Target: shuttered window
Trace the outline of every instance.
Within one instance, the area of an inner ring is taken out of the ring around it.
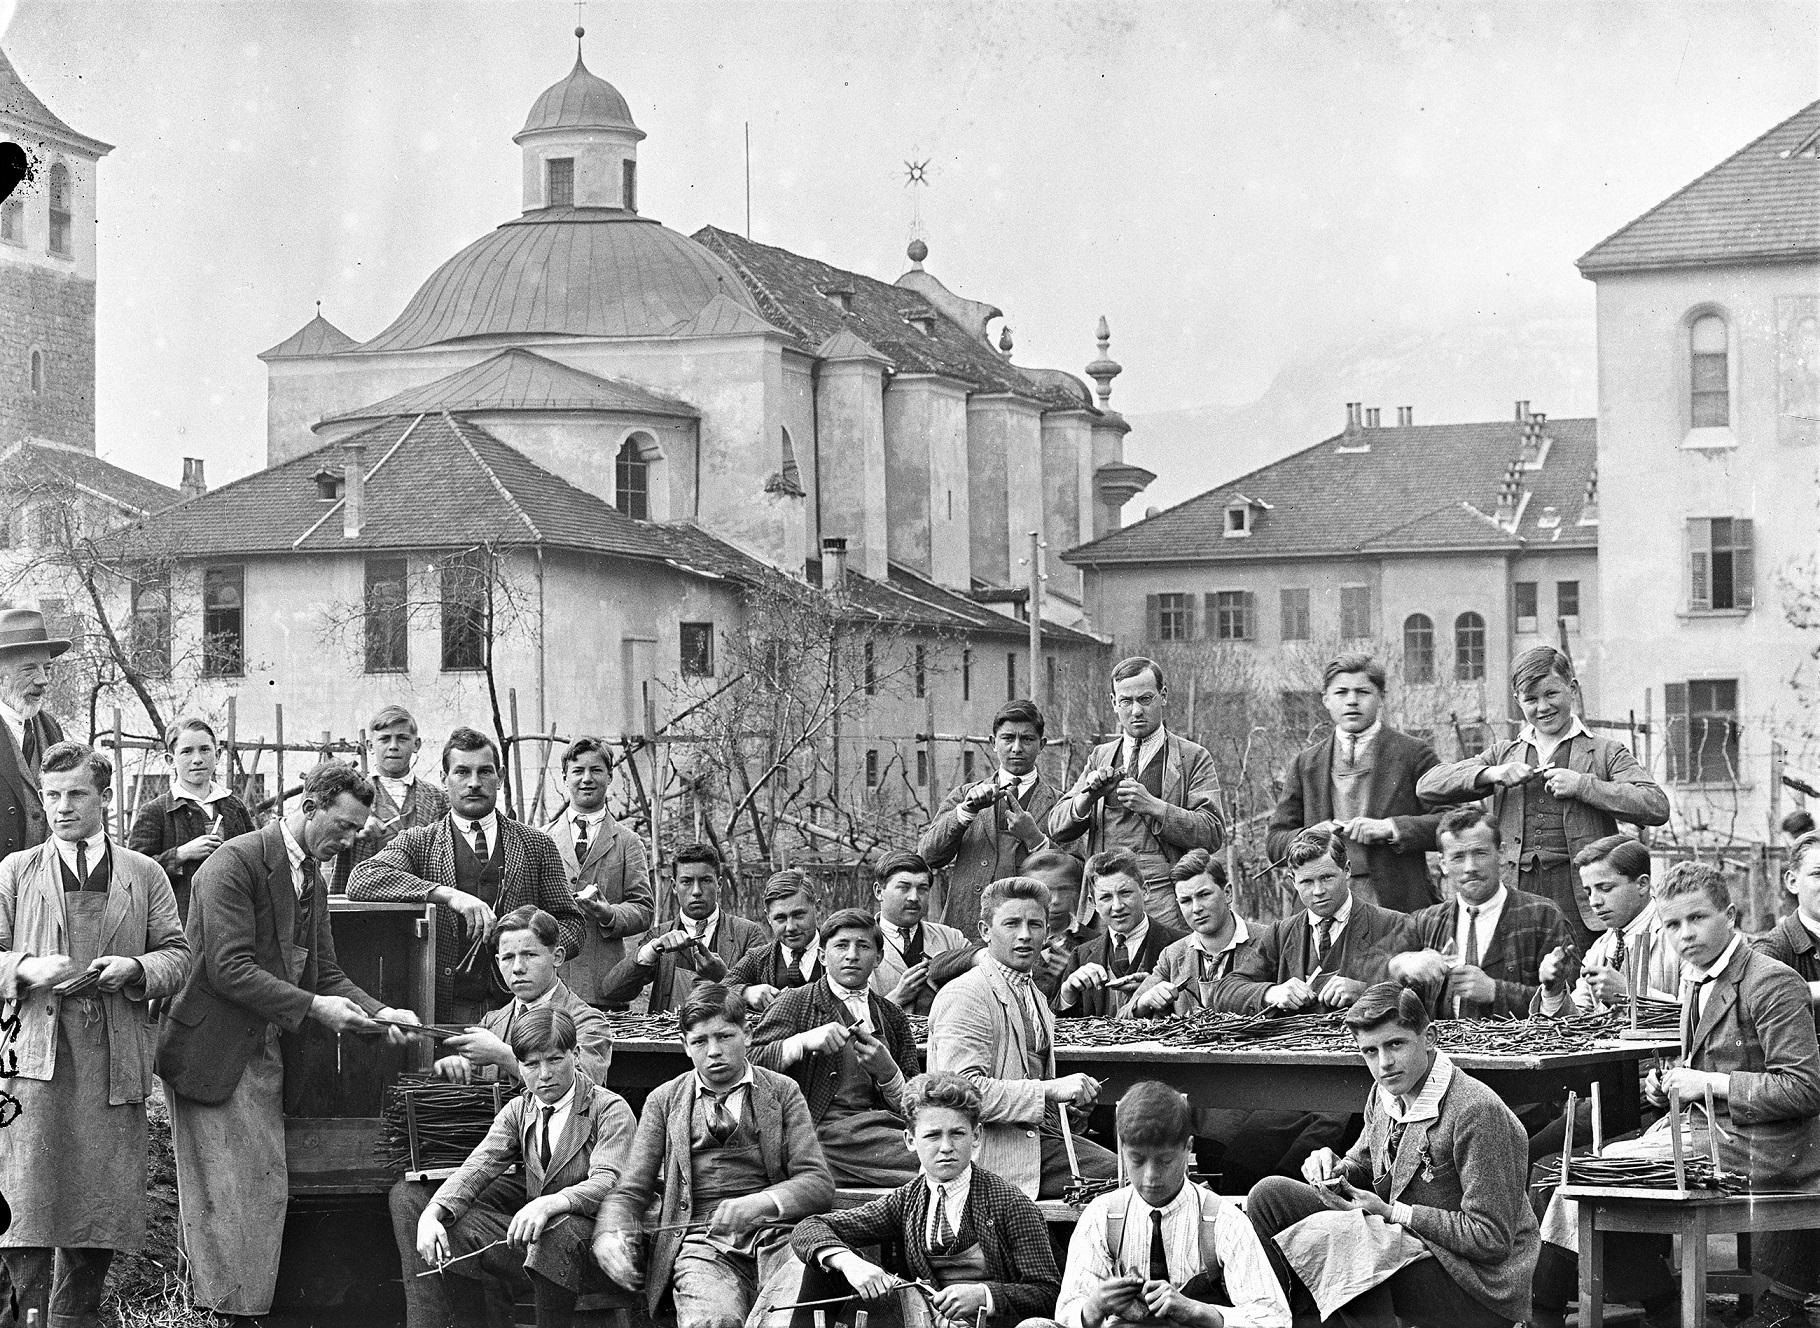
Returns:
[[[1732,784],[1738,780],[1739,760],[1738,684],[1736,679],[1669,682],[1664,688],[1671,781],[1686,784]]]
[[[1248,591],[1220,591],[1207,594],[1205,604],[1205,614],[1213,639],[1224,641],[1249,641],[1254,639],[1256,617],[1253,593]]]
[[[1369,587],[1365,585],[1345,585],[1340,588],[1341,625],[1341,637],[1352,640],[1365,638],[1371,635],[1370,616]]]
[[[1280,591],[1280,636],[1283,641],[1301,641],[1310,639],[1311,635],[1309,603],[1309,592],[1307,588],[1288,588]]]
[[[1193,635],[1192,610],[1192,596],[1185,593],[1161,593],[1146,596],[1146,635],[1149,640],[1161,642],[1183,642],[1191,640]]]
[[[1689,567],[1689,606],[1692,611],[1750,609],[1753,604],[1754,560],[1752,521],[1747,518],[1691,518],[1688,523]]]

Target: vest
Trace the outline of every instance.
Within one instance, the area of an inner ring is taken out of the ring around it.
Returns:
[[[1138,855],[1146,881],[1167,880],[1170,863],[1164,855],[1164,847],[1148,817],[1123,809],[1109,799],[1101,803],[1103,848],[1124,847]],[[1161,798],[1168,749],[1165,741],[1139,773],[1138,780],[1154,797]],[[1126,768],[1122,759],[1115,759],[1114,765],[1122,771]]]
[[[457,886],[461,891],[479,897],[491,907],[496,903],[503,875],[503,821],[495,820],[496,830],[487,862],[483,864],[476,858],[467,828],[458,820],[451,818]]]
[[[721,1199],[750,1195],[766,1188],[769,1182],[753,1121],[754,1111],[753,1088],[748,1086],[743,1110],[734,1133],[723,1144],[716,1144],[707,1130],[708,1096],[698,1090],[691,1116],[691,1193],[696,1212],[708,1213]]]
[[[104,840],[99,863],[89,863],[89,876],[86,882],[77,881],[74,873],[59,852],[57,858],[62,888],[66,893],[93,892],[106,893],[111,883],[112,854],[110,841]]]
[[[1360,756],[1360,764],[1350,764],[1345,756],[1346,737],[1336,731],[1333,742],[1330,776],[1333,819],[1343,821],[1368,814],[1368,798],[1371,778],[1376,757],[1377,741],[1375,737]]]

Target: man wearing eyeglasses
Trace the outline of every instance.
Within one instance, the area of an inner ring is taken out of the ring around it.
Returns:
[[[1068,844],[1086,835],[1088,855],[1119,847],[1135,853],[1144,876],[1146,911],[1150,917],[1181,934],[1188,929],[1175,900],[1170,867],[1190,849],[1217,850],[1224,842],[1219,810],[1219,782],[1211,756],[1204,748],[1168,730],[1163,723],[1169,696],[1160,665],[1146,657],[1128,657],[1112,671],[1112,697],[1121,735],[1096,747],[1074,789],[1055,804],[1048,821],[1048,837],[1057,844]]]

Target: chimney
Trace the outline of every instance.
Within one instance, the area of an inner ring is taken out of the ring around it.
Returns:
[[[1413,407],[1406,405],[1398,407],[1398,427],[1413,427]]]
[[[344,443],[343,520],[343,538],[356,538],[361,534],[364,521],[364,462],[365,444],[357,436]]]
[[[202,458],[184,457],[182,461],[182,477],[180,487],[182,498],[187,499],[201,496],[208,491],[204,475],[204,462]]]
[[[844,596],[847,564],[847,540],[843,537],[823,537],[822,542],[822,585],[824,590],[838,597]]]
[[[1494,518],[1497,524],[1508,529],[1513,528],[1518,514],[1521,496],[1520,461],[1513,460],[1508,467],[1501,485]]]
[[[1530,402],[1526,399],[1520,399],[1515,402],[1515,419],[1519,422],[1527,420],[1529,413],[1529,408]]]
[[[1366,411],[1366,427],[1375,429],[1380,427],[1380,408],[1368,408]]]
[[[1361,424],[1359,408],[1360,403],[1348,402],[1346,406],[1346,421],[1345,432],[1351,433],[1357,430]]]

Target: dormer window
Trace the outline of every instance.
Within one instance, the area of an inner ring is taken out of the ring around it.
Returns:
[[[1242,503],[1228,504],[1225,510],[1225,537],[1230,538],[1247,537],[1251,534],[1250,517],[1250,506]]]
[[[312,477],[317,489],[318,501],[334,501],[340,499],[342,495],[343,475],[326,467],[317,471]]]
[[[904,315],[905,321],[926,336],[934,336],[936,331],[936,318],[932,312],[924,311],[912,311]]]
[[[574,158],[549,158],[546,163],[547,176],[546,207],[574,207]]]

